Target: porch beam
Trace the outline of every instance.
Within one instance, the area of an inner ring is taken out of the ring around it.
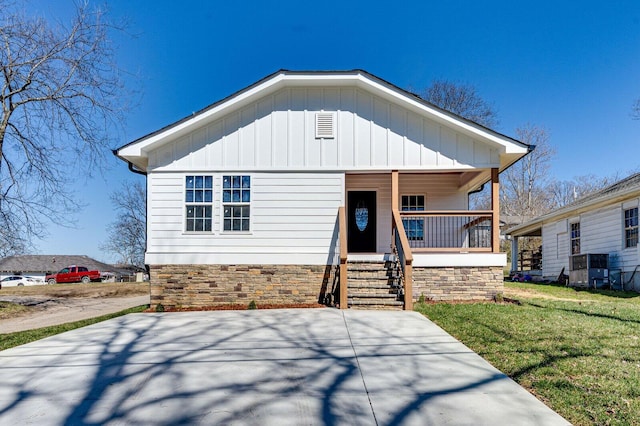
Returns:
[[[491,168],[491,208],[493,213],[492,218],[492,250],[495,254],[500,252],[500,240],[499,217],[499,212],[500,208],[499,203],[499,168]]]

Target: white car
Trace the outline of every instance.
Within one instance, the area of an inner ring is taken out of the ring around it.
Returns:
[[[38,278],[13,275],[15,276],[8,276],[0,280],[0,288],[5,287],[15,286],[36,285],[40,285],[45,284],[43,280]]]

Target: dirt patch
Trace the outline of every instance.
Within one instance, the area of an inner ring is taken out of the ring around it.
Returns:
[[[30,286],[16,287],[3,287],[0,291],[0,297],[7,296],[28,296],[58,298],[93,298],[118,297],[139,296],[149,294],[149,282],[142,282],[140,283],[95,283],[83,284],[79,283]]]
[[[0,292],[0,334],[27,330],[82,320],[120,311],[132,307],[149,304],[149,283],[96,283],[94,284],[64,284],[3,288]]]

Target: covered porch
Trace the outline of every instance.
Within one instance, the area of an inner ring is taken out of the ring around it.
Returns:
[[[473,287],[476,281],[491,281],[489,293],[492,298],[502,284],[502,270],[507,257],[499,251],[499,173],[497,168],[463,172],[416,172],[393,170],[385,173],[347,174],[345,178],[346,206],[339,208],[340,262],[340,287],[339,306],[343,308],[349,306],[350,282],[348,268],[348,262],[376,262],[395,263],[395,270],[388,270],[387,276],[397,279],[398,299],[402,300],[404,309],[412,310],[414,300],[427,293],[429,299],[439,299],[438,292],[468,293],[462,298],[483,299],[488,298],[486,289],[466,292],[465,282]],[[490,185],[490,208],[486,210],[469,210],[468,195],[472,190],[486,183]],[[450,282],[447,290],[443,281]]]

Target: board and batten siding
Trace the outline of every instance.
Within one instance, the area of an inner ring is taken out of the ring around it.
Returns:
[[[196,171],[187,173],[149,173],[148,178],[148,195],[147,212],[148,222],[146,264],[291,264],[324,265],[334,263],[332,257],[337,249],[337,217],[338,207],[344,204],[344,173],[254,173],[238,172],[233,174],[247,174],[251,176],[251,215],[249,232],[222,232],[222,216],[221,187],[222,175],[228,173]],[[213,232],[185,232],[185,197],[184,192],[185,178],[187,174],[212,175],[214,183]]]
[[[278,170],[363,170],[415,169],[440,171],[500,167],[499,148],[477,140],[439,124],[412,111],[357,88],[286,88],[266,96],[259,101],[232,112],[215,122],[194,131],[176,141],[157,148],[149,153],[148,171],[221,170],[273,171]],[[332,112],[336,128],[335,138],[317,139],[315,131],[315,116],[318,111]]]
[[[543,250],[543,275],[548,278],[556,278],[564,266],[566,275],[569,271],[570,245],[570,223],[580,222],[580,238],[581,254],[610,254],[610,269],[616,269],[631,270],[640,263],[639,247],[624,248],[624,209],[636,206],[632,203],[627,202],[623,204],[618,203],[590,211],[584,212],[577,216],[567,219],[566,218],[544,224],[542,228]]]

